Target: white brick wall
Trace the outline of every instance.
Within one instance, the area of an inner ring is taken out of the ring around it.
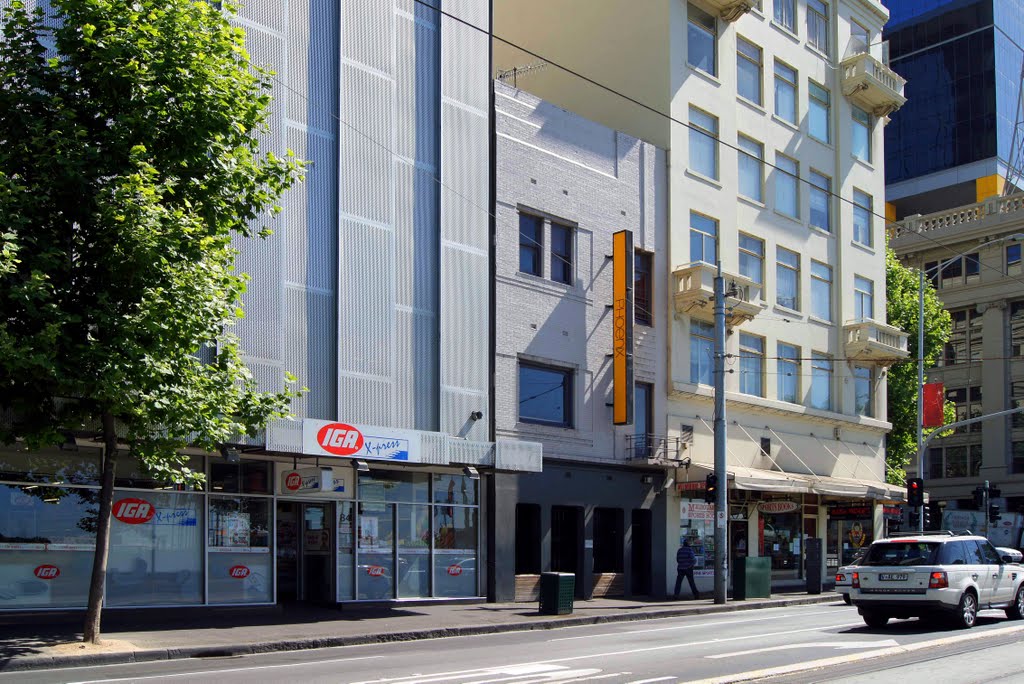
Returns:
[[[497,147],[497,338],[495,423],[498,436],[543,441],[545,457],[610,461],[624,460],[625,435],[633,429],[612,427],[611,401],[611,312],[605,306],[611,303],[611,234],[620,229],[632,229],[636,248],[654,253],[653,273],[666,273],[664,238],[667,223],[666,184],[666,158],[663,150],[563,110],[530,95],[499,83],[496,87]],[[574,425],[570,429],[518,423],[518,362],[520,358],[574,369]],[[519,272],[519,208],[576,225],[574,286],[550,280],[550,225],[545,222],[542,278]],[[635,326],[635,380],[654,384],[653,432],[663,432],[665,409],[665,326],[668,310],[664,280],[654,276],[653,327]]]

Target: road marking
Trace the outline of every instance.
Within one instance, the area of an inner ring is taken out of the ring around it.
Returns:
[[[940,646],[988,638],[994,635],[1004,635],[1024,631],[1024,624],[1012,627],[979,631],[975,633],[943,638],[901,646],[892,647],[789,665],[750,671],[690,682],[690,684],[730,684],[802,672],[894,655],[905,654]]]
[[[826,642],[806,642],[732,652],[728,653],[704,656],[708,659],[718,659],[762,653],[805,648],[835,648],[839,650],[898,646],[899,644],[894,638],[880,641],[860,641],[846,642],[842,641]]]
[[[106,679],[84,680],[77,682],[70,682],[67,684],[98,684],[110,682],[135,681],[176,677],[189,677],[201,675],[281,668],[286,667],[292,667],[303,664],[291,662],[281,664],[201,671],[177,673],[168,673],[159,675],[139,676]],[[352,657],[315,661],[319,663],[332,663],[384,658],[387,656],[363,656],[361,657]],[[296,651],[291,651],[287,653],[299,653]]]
[[[629,682],[626,684],[650,684],[656,682],[667,681],[672,680],[676,680],[676,677],[672,676],[668,676],[666,677],[654,678]]]
[[[589,639],[605,637],[618,637],[636,634],[643,634],[656,632],[709,627],[714,626],[742,624],[782,619],[796,616],[796,614],[784,614],[767,617],[753,618],[741,620],[734,620],[713,622],[691,623],[673,626],[639,630],[632,630],[591,635],[547,639],[548,642]],[[799,613],[800,618],[812,615],[833,614],[835,611],[817,611],[808,613]]]

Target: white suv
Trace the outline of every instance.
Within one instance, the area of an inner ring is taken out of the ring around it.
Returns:
[[[1024,616],[1024,568],[1007,562],[985,537],[943,532],[905,535],[873,542],[852,577],[851,600],[869,627],[882,627],[892,618],[948,616],[962,629],[974,626],[978,610],[990,608],[1004,609],[1008,618],[1017,620]]]

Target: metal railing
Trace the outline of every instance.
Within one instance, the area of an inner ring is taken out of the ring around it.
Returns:
[[[626,436],[626,460],[680,461],[682,457],[682,451],[685,443],[681,438],[652,434],[635,434]]]

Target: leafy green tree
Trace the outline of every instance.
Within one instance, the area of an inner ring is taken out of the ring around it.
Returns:
[[[908,345],[910,356],[906,361],[893,365],[888,372],[888,418],[893,426],[887,438],[887,482],[903,485],[906,478],[906,466],[917,457],[917,375],[919,304],[919,271],[902,265],[892,250],[887,248],[886,261],[887,312],[888,323],[909,334]],[[935,365],[945,344],[950,338],[951,318],[938,297],[930,280],[926,277],[924,295],[924,343],[923,356],[926,369]],[[945,422],[952,422],[954,407],[948,401],[944,406]]]
[[[0,249],[0,410],[0,441],[22,440],[31,447],[62,442],[63,430],[99,433],[105,447],[96,525],[97,542],[84,635],[87,641],[98,642],[117,451],[121,443],[155,475],[174,482],[197,482],[203,475],[190,471],[179,449],[190,444],[212,451],[235,436],[253,435],[271,419],[288,415],[293,379],[288,375],[282,393],[260,393],[229,330],[239,316],[247,277],[234,271],[235,240],[267,235],[263,221],[277,213],[276,199],[302,176],[303,163],[260,150],[258,135],[267,129],[271,73],[250,64],[242,30],[229,24],[231,12],[198,0],[53,0],[51,17],[16,1],[0,15],[0,214],[4,219]]]

